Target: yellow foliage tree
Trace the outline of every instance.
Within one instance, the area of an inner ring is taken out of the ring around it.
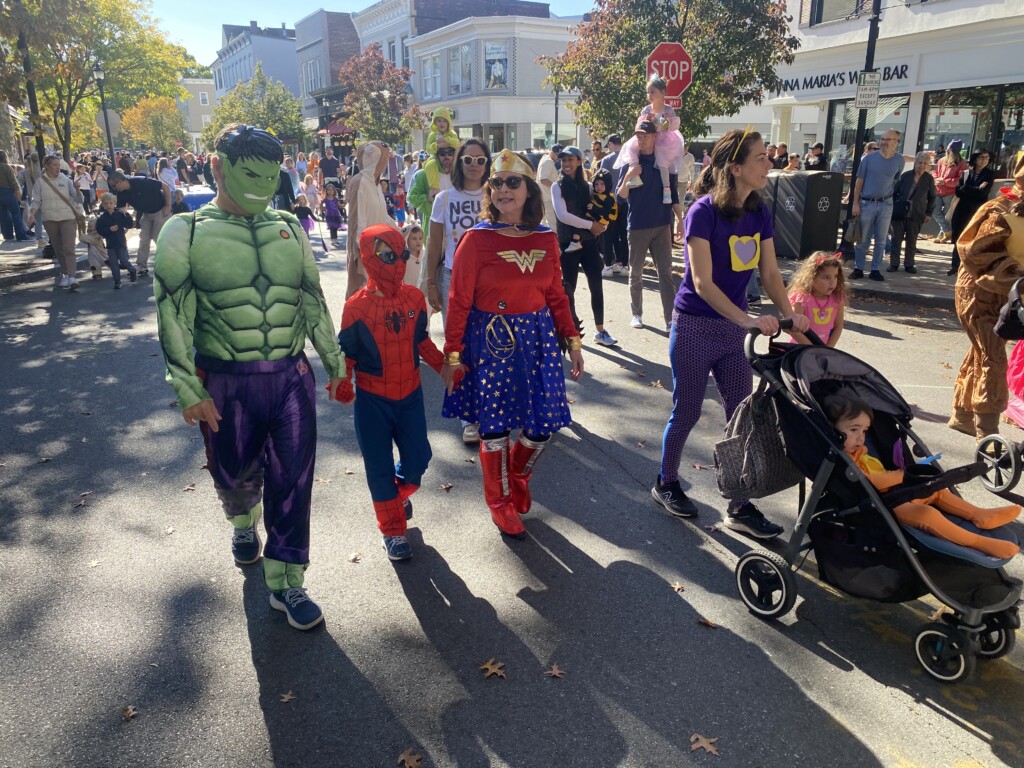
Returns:
[[[141,99],[136,105],[126,110],[122,116],[122,131],[134,139],[156,149],[173,149],[177,141],[187,142],[187,133],[183,115],[177,108],[175,99],[168,97],[150,97]]]

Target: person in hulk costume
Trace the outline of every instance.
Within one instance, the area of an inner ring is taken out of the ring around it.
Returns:
[[[272,608],[285,612],[290,626],[306,630],[322,622],[322,611],[304,590],[304,572],[309,563],[309,523],[316,440],[315,387],[311,366],[303,351],[307,336],[318,351],[335,392],[343,363],[308,239],[293,214],[267,208],[277,188],[283,154],[281,144],[271,133],[249,126],[230,125],[218,135],[211,164],[218,191],[213,201],[193,213],[176,215],[165,224],[158,241],[154,286],[160,340],[170,382],[175,389],[185,422],[200,425],[216,491],[234,531],[230,550],[240,566],[259,561],[261,542],[256,526],[262,513],[267,537],[262,562]]]

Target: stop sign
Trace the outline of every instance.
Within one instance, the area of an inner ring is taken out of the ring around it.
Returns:
[[[674,108],[681,107],[681,97],[684,91],[690,86],[692,79],[692,59],[681,43],[663,42],[657,45],[647,58],[647,76],[657,75],[667,83],[666,97],[666,104]]]

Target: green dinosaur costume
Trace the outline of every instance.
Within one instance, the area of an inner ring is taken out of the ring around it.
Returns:
[[[278,185],[282,147],[270,133],[247,126],[229,126],[217,137],[214,166],[219,192],[213,202],[190,214],[179,214],[168,221],[159,237],[154,281],[160,341],[167,367],[167,379],[175,389],[187,424],[199,422],[206,444],[209,470],[226,514],[235,528],[231,549],[238,564],[256,563],[260,556],[260,539],[256,526],[262,511],[267,535],[263,567],[273,606],[287,613],[290,624],[304,630],[323,620],[319,608],[303,591],[303,573],[309,562],[309,521],[316,438],[314,377],[304,351],[306,337],[312,341],[332,381],[340,376],[342,362],[309,242],[294,215],[266,208]]]

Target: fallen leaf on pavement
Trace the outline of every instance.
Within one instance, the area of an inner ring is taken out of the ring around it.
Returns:
[[[353,475],[355,474],[354,470],[350,469],[345,469],[344,472],[345,475]]]
[[[81,499],[78,503],[74,505],[74,508],[80,508],[86,506],[86,499]]]
[[[182,487],[182,492],[194,492],[196,487],[196,483],[191,483],[183,488]]]
[[[168,403],[168,407],[178,407],[178,402],[176,401],[172,401]]]
[[[165,534],[166,535],[172,535],[175,531],[174,527],[172,526],[171,526],[166,529]]]
[[[952,369],[953,366],[948,362],[943,361],[941,364],[944,368],[948,369]]]
[[[137,709],[133,706],[127,706],[122,709],[121,713],[124,720],[129,721],[135,718],[137,714]]]
[[[448,492],[454,487],[453,484],[449,483],[440,483],[439,488],[443,490],[447,493]]]
[[[88,411],[80,411],[81,415],[90,416],[92,415],[92,412]]]
[[[659,388],[664,389],[664,387],[661,381],[660,380],[656,380],[651,382],[649,386],[653,388]]]
[[[159,664],[155,663],[149,663],[149,666],[156,668],[160,667],[159,666]]]
[[[698,623],[709,628],[715,629],[719,627],[715,623],[708,619],[702,617],[698,619]]]
[[[43,457],[38,460],[37,463],[40,464],[48,463],[52,461],[52,459],[48,457]]]
[[[716,756],[720,756],[718,749],[715,745],[719,738],[713,738],[709,739],[699,734],[695,733],[690,737],[691,751],[692,752],[698,749],[704,749],[706,752]]]
[[[675,592],[680,593],[686,590],[680,582],[674,582],[671,586]]]
[[[326,478],[320,477],[315,477],[314,482],[318,484],[327,484],[331,482],[331,480]]]
[[[87,563],[87,567],[90,568],[95,568],[99,565],[101,561],[99,560],[92,560]]]
[[[408,748],[398,757],[397,765],[403,768],[421,768],[423,759],[422,755],[414,753],[412,748]]]
[[[550,669],[544,672],[544,675],[550,677],[558,679],[564,678],[566,671],[559,668],[557,664],[552,663]]]
[[[471,456],[463,460],[467,463],[475,464],[476,462],[476,458]]]
[[[704,465],[697,463],[693,463],[692,465],[695,469],[700,470],[710,470],[712,467],[708,465]]]
[[[567,398],[567,403],[571,405],[574,404],[575,404],[576,400],[572,398]]]
[[[707,532],[712,533],[717,532],[721,530],[717,525],[705,525],[704,528]]]
[[[641,370],[639,370],[635,372],[636,376],[642,378],[646,377],[646,373]]]
[[[80,497],[84,498],[90,495],[92,495],[93,491],[88,491],[80,493]]]
[[[83,437],[81,440],[82,443],[86,443],[88,442],[87,438]]]
[[[281,703],[289,703],[297,698],[293,691],[289,690],[289,691],[283,694],[279,694]]]
[[[349,557],[349,561],[353,563],[359,563],[362,556],[360,552],[353,552]]]
[[[645,442],[643,441],[638,441],[637,443],[637,447],[640,448],[645,448]]]
[[[499,677],[504,679],[506,676],[504,669],[504,663],[496,661],[493,657],[480,666],[479,669],[484,672],[484,679],[494,676]]]

